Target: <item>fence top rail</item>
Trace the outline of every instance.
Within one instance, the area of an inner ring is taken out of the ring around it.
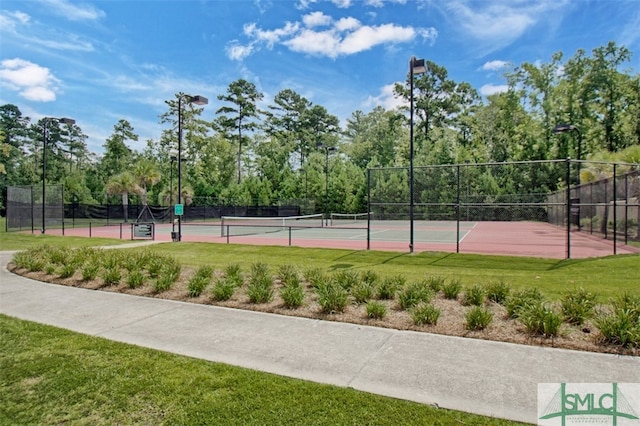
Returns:
[[[463,163],[427,165],[414,166],[414,169],[444,168],[467,167],[490,166],[522,165],[531,164],[555,164],[568,162],[568,160],[575,163],[624,166],[635,167],[640,169],[640,163],[613,162],[584,160],[580,160],[568,158],[566,159],[542,160],[519,161],[509,162]],[[369,168],[368,170],[374,171],[385,170],[407,170],[411,166],[384,167]]]

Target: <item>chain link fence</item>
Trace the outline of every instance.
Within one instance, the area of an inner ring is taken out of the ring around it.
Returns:
[[[572,186],[569,191],[565,190],[555,192],[549,195],[550,204],[557,206],[569,205],[569,216],[566,215],[566,210],[558,207],[550,209],[549,222],[559,226],[566,226],[568,222],[572,228],[605,239],[612,240],[626,244],[630,241],[640,241],[640,166],[628,164],[593,162],[581,162],[580,165],[587,175],[599,174],[599,180]]]
[[[384,221],[455,221],[459,229],[461,222],[536,222],[553,224],[566,232],[566,238],[559,243],[565,244],[568,258],[571,251],[571,232],[580,231],[614,241],[613,253],[617,244],[639,239],[639,209],[640,165],[579,161],[566,160],[476,164],[472,163],[413,167],[413,185],[411,184],[411,168],[377,168],[368,170],[368,203],[372,218]],[[599,176],[596,181],[586,184],[578,184],[580,175]],[[496,244],[491,235],[486,235],[486,244]],[[559,240],[555,238],[547,243],[557,245]],[[413,201],[410,191],[413,186]]]
[[[64,220],[64,208],[63,204],[64,194],[64,189],[62,185],[34,186],[12,186],[7,188],[7,211],[6,230],[31,230],[32,232],[37,229],[44,233],[48,227],[62,227]]]

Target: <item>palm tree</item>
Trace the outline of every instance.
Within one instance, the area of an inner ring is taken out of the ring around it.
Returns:
[[[161,173],[155,164],[148,160],[140,160],[133,169],[133,175],[140,189],[140,194],[142,197],[143,206],[147,206],[147,190],[149,186],[153,186],[161,180]]]
[[[107,193],[109,196],[120,194],[122,195],[122,201],[124,216],[124,222],[128,222],[128,197],[129,193],[134,193],[138,194],[142,193],[142,190],[131,173],[127,172],[123,172],[110,178],[105,187]]]

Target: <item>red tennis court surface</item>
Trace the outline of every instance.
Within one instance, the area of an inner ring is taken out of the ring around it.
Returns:
[[[567,234],[567,230],[550,224],[538,222],[463,222],[458,232],[454,222],[416,222],[414,232],[414,252],[433,251],[469,253],[550,258],[576,258],[599,257],[617,254],[640,254],[640,248],[623,244],[623,238],[614,246],[613,241],[603,239],[575,230]],[[273,230],[267,233],[261,233],[257,230],[250,235],[222,237],[220,224],[215,222],[197,223],[182,223],[182,241],[227,244],[268,245],[367,250],[367,228],[335,227]],[[380,221],[372,223],[369,246],[371,250],[409,252],[409,222],[387,223]],[[66,228],[63,235],[71,236],[133,239],[132,223],[86,228]],[[172,224],[156,224],[154,240],[160,242],[171,241]],[[49,229],[46,233],[56,235],[63,234],[61,229]]]

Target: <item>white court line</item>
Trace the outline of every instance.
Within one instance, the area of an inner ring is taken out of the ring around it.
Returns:
[[[366,232],[365,234],[360,234],[349,237],[348,239],[353,239],[365,237],[367,236]],[[386,229],[384,230],[377,231],[371,232],[369,234],[370,236],[376,234],[385,233],[383,232],[388,232],[390,231]]]
[[[458,244],[463,242],[464,238],[465,240],[466,236],[468,236],[471,231],[472,230],[477,226],[478,222],[475,222],[471,228],[465,232],[464,236],[462,237],[458,243]]]

